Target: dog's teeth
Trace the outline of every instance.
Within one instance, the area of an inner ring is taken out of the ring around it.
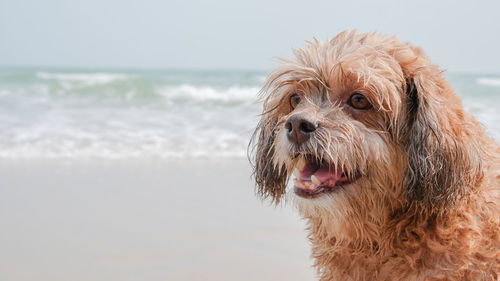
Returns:
[[[310,182],[307,182],[306,184],[306,188],[310,190],[314,190],[315,189],[315,185]]]
[[[311,178],[311,182],[315,185],[317,186],[321,184],[321,183],[318,178],[314,175],[312,175]]]

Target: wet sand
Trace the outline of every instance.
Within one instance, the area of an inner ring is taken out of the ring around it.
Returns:
[[[291,206],[273,208],[259,201],[254,195],[253,183],[250,178],[250,167],[246,160],[199,160],[155,161],[151,160],[103,161],[31,161],[0,161],[0,280],[51,280],[89,280],[142,280],[315,280],[311,267],[310,251],[303,224]]]

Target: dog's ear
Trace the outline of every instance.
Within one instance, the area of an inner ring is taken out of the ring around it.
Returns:
[[[253,174],[255,181],[258,195],[264,198],[270,197],[274,203],[278,204],[285,192],[287,183],[288,176],[285,167],[277,167],[273,162],[272,158],[274,154],[274,143],[276,131],[275,130],[277,120],[268,120],[268,118],[263,117],[259,123],[254,133],[251,141],[249,147],[255,149],[254,158],[252,165],[254,169]],[[252,159],[252,155],[248,156]]]
[[[482,176],[481,171],[481,158],[480,149],[474,138],[473,128],[467,119],[468,115],[464,112],[460,101],[438,68],[430,63],[420,49],[413,48],[413,59],[400,61],[406,80],[406,94],[407,105],[405,123],[402,127],[404,139],[403,144],[408,160],[408,165],[406,169],[406,197],[409,204],[417,203],[426,210],[435,211],[454,204],[459,197],[467,194]]]

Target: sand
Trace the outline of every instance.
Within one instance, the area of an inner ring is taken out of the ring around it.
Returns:
[[[246,160],[180,160],[170,161],[150,160],[64,161],[60,160],[28,161],[0,161],[0,280],[72,281],[81,280],[142,280],[315,280],[311,266],[310,251],[303,224],[291,206],[275,208],[259,201],[254,195],[253,183],[250,178],[250,167]]]

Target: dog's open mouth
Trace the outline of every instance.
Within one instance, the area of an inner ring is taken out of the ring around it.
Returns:
[[[298,195],[305,198],[312,198],[322,193],[334,191],[341,186],[349,184],[359,178],[359,174],[355,172],[356,173],[349,174],[342,169],[342,167],[335,167],[335,165],[322,161],[317,161],[313,159],[306,159],[301,168],[297,168],[295,172],[295,185],[294,192]]]

